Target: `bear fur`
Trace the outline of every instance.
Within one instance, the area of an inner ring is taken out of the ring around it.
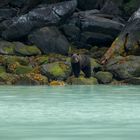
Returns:
[[[91,76],[91,62],[89,57],[85,55],[74,54],[71,56],[71,60],[72,74],[71,75],[75,74],[73,75],[78,78],[80,75],[80,73],[81,69],[84,73],[86,78],[90,78]]]

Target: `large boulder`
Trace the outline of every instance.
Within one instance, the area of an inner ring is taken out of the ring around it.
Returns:
[[[107,65],[106,66],[106,70],[111,72],[116,78],[116,79],[121,80],[129,79],[135,77],[140,77],[140,56],[131,56],[123,57],[120,56],[113,58],[109,60]]]
[[[97,72],[95,76],[101,84],[106,84],[111,83],[113,79],[113,75],[109,72],[106,72],[101,71]]]
[[[123,56],[132,54],[130,55],[140,55],[140,9],[137,9],[139,10],[135,12],[129,20],[127,24],[123,30],[122,30],[120,34],[113,43],[112,45],[105,54],[102,58],[102,60],[101,60],[103,64],[106,62],[112,57],[116,55],[121,55]]]
[[[70,66],[65,64],[64,62],[55,62],[53,63],[45,64],[41,66],[41,73],[49,78],[49,79],[54,80],[66,80],[69,75],[70,75],[71,71]]]
[[[39,4],[40,4],[42,0],[12,0],[8,3],[12,6],[15,7],[20,8],[19,14],[20,13],[21,14],[26,13],[30,10],[35,7]]]
[[[64,35],[62,35],[60,31],[55,27],[45,27],[43,28],[42,28],[36,31],[29,35],[29,37],[28,37],[31,42],[38,46],[39,47],[43,54],[53,53],[62,54],[68,54],[69,49],[70,45],[68,41],[67,40]]]
[[[14,55],[15,54],[14,49],[15,49],[15,45],[13,43],[6,41],[0,41],[0,54],[9,55]]]
[[[24,43],[18,42],[13,42],[3,41],[4,40],[0,41],[0,54],[9,55],[16,55],[29,56],[40,55],[41,53],[41,52],[36,46],[32,45],[33,46],[22,44]]]
[[[1,8],[0,11],[0,22],[4,20],[6,20],[15,16],[16,16],[17,11],[15,9],[11,8]]]
[[[134,13],[140,6],[140,1],[138,0],[129,0],[125,1],[125,2],[122,7],[123,7],[124,11],[125,11],[125,15],[129,17],[133,14],[131,13]]]
[[[3,7],[8,4],[11,0],[1,0],[0,3],[0,7]]]
[[[97,85],[98,83],[97,79],[93,77],[89,78],[86,78],[82,76],[78,77],[80,78],[70,77],[67,79],[67,83],[71,85]]]
[[[104,0],[78,0],[78,7],[83,10],[97,9],[101,9],[102,8],[104,4]]]
[[[20,42],[15,42],[13,43],[15,46],[15,50],[14,48],[15,54],[17,54],[23,56],[31,56],[40,55],[41,53],[40,49],[36,46],[34,45],[26,45]]]
[[[140,77],[132,77],[134,78],[127,79],[123,81],[125,83],[135,85],[140,85]]]
[[[1,26],[3,26],[2,36],[4,39],[11,40],[17,40],[25,36],[30,33],[33,29],[41,27],[48,25],[52,25],[60,23],[60,21],[64,20],[69,15],[73,13],[77,5],[76,1],[74,0],[70,0],[72,1],[63,2],[54,4],[46,5],[37,8],[24,15],[14,18],[13,19],[8,21],[4,21]]]
[[[1,73],[0,74],[0,85],[12,85],[13,84],[18,80],[19,76],[14,74],[10,74],[5,72]]]
[[[28,73],[30,74],[23,74],[19,75],[19,76],[18,80],[13,83],[15,85],[48,85],[48,78],[47,77],[40,74]]]
[[[90,16],[81,18],[81,27],[82,31],[89,31],[105,34],[110,35],[114,37],[119,34],[122,29],[124,26],[124,25],[118,22],[105,18],[96,16],[97,15],[92,15],[94,16]]]
[[[106,1],[104,5],[100,11],[101,13],[111,15],[109,14],[116,16],[121,16],[122,14],[122,12],[119,7],[120,4],[119,3],[117,4],[114,2],[110,0],[106,0]]]
[[[68,27],[72,29],[70,30],[69,30],[65,27],[63,27],[63,30],[66,36],[75,43],[80,48],[85,48],[96,45],[101,46],[105,46],[103,45],[110,46],[113,41],[118,35],[121,31],[124,26],[125,25],[118,21],[116,21],[114,20],[103,16],[103,14],[101,15],[98,10],[91,10],[87,11],[84,11],[76,13],[69,19],[69,22],[67,22]],[[77,33],[75,34],[75,31],[77,31]],[[76,36],[78,37],[74,36],[74,35],[78,35]]]

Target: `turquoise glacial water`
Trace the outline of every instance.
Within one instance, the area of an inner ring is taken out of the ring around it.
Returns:
[[[50,87],[32,86],[34,87],[19,86],[15,87],[9,86],[2,86],[0,89],[0,140],[140,140],[140,86],[82,86]]]

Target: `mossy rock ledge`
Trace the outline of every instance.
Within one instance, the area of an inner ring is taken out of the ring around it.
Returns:
[[[70,66],[66,64],[63,62],[56,62],[47,64],[41,66],[41,73],[48,77],[49,79],[56,80],[66,80],[69,75],[70,75],[71,71],[71,70]]]
[[[107,84],[112,82],[113,78],[113,76],[110,72],[106,72],[100,71],[96,73],[95,76],[98,80],[99,82],[99,83],[103,84]]]
[[[86,78],[82,76],[78,77],[80,78],[71,77],[67,79],[67,83],[71,85],[97,85],[98,84],[98,80],[97,79],[93,77],[89,78]]]

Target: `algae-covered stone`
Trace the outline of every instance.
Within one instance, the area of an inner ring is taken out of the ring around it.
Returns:
[[[82,77],[77,78],[73,77],[68,78],[67,83],[73,85],[94,85],[98,84],[98,83],[97,79],[93,77],[89,78],[87,78],[80,76]]]
[[[48,59],[49,59],[48,55],[44,55],[40,56],[37,56],[35,59],[36,63],[39,65],[45,64],[48,63]]]
[[[17,62],[22,65],[28,65],[29,63],[29,62],[28,58],[24,57],[14,56],[5,56],[4,55],[2,64],[7,66],[8,64],[12,64],[16,62]]]
[[[48,78],[40,74],[28,73],[30,74],[24,74],[20,75],[20,79],[17,81],[16,81],[15,85],[48,85]]]
[[[16,47],[15,48],[15,52],[20,55],[27,56],[40,55],[41,53],[41,52],[36,46],[32,45],[33,46],[27,45],[22,44],[24,43],[19,42],[15,42]]]
[[[52,86],[65,86],[65,83],[62,81],[51,81],[49,85]]]
[[[111,83],[112,79],[113,81],[113,76],[110,72],[106,72],[101,71],[97,72],[95,76],[98,80],[100,83],[105,84]]]
[[[6,70],[4,66],[0,66],[0,74],[6,72]]]
[[[16,75],[3,72],[4,73],[0,73],[0,83],[6,84],[7,85],[11,85],[15,83],[15,81],[19,80],[18,79],[18,76]]]
[[[29,73],[33,70],[32,66],[26,66],[20,65],[16,67],[14,72],[17,74],[24,74]]]
[[[23,74],[30,73],[33,69],[31,65],[25,66],[26,65],[22,65],[18,62],[12,62],[14,63],[7,64],[7,71],[11,73],[18,74]]]
[[[117,79],[122,80],[129,79],[135,77],[140,77],[140,56],[131,56],[123,57],[119,56],[114,58],[113,58],[109,60],[106,66],[106,70],[111,72],[114,76]]]
[[[124,80],[124,83],[135,85],[140,85],[140,77],[135,77],[128,79]]]
[[[15,53],[14,54],[15,44],[7,41],[0,41],[0,54],[9,55],[14,55]]]
[[[44,65],[41,66],[41,70],[42,74],[46,75],[48,78],[56,80],[63,80],[67,78],[70,74],[71,71],[69,66],[62,62],[55,62],[53,63],[52,63]]]

